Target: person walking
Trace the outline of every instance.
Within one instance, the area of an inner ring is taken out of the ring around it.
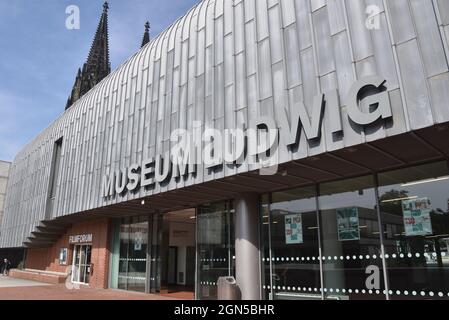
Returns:
[[[4,276],[8,276],[11,263],[10,262],[6,257],[3,261],[2,272],[2,273]]]

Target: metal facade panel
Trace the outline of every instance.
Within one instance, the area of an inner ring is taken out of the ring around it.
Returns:
[[[40,222],[45,219],[54,143],[63,136],[63,145],[55,204],[49,218],[54,218],[156,194],[256,169],[257,164],[211,171],[201,167],[197,176],[149,189],[108,199],[101,198],[103,175],[127,168],[131,165],[166,152],[171,148],[170,133],[177,128],[213,128],[221,130],[251,124],[260,114],[278,119],[281,111],[291,112],[298,103],[304,101],[308,114],[312,114],[314,96],[335,89],[339,91],[342,104],[341,117],[344,135],[335,140],[330,131],[334,121],[327,112],[323,120],[322,140],[309,142],[302,131],[298,146],[293,152],[284,147],[280,149],[281,162],[303,158],[449,121],[449,71],[448,65],[449,19],[447,0],[239,0],[204,0],[134,55],[87,94],[19,152],[12,166],[0,242],[1,247],[19,247]],[[349,121],[343,100],[353,83],[363,76],[375,74],[386,79],[394,117],[384,125],[361,129]],[[379,30],[368,30],[365,23],[367,5],[378,5]]]

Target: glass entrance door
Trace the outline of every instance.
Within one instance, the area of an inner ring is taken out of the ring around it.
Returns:
[[[148,241],[149,225],[147,216],[140,216],[114,220],[111,242],[110,261],[110,278],[109,280],[110,288],[141,292],[147,292],[148,288],[147,281],[147,267]]]
[[[147,217],[137,217],[133,218],[124,219],[120,226],[120,245],[118,275],[118,288],[125,290],[142,292],[146,292],[146,276],[147,254],[148,232],[148,221]]]
[[[197,285],[196,298],[202,300],[213,300],[217,299],[217,282],[219,277],[228,276],[232,276],[235,274],[234,245],[234,210],[232,202],[222,202],[213,204],[201,206],[198,213],[197,222]]]
[[[185,299],[194,299],[195,261],[196,215],[196,209],[186,209],[178,211],[165,213],[157,213],[153,215],[151,219],[150,252],[150,293],[157,294]]]
[[[87,284],[89,283],[91,267],[91,245],[75,245],[74,248],[73,260],[72,269],[72,282],[76,283]]]

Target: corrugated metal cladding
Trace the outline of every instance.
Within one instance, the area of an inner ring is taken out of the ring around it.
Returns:
[[[303,139],[297,152],[293,154],[281,149],[282,162],[302,158],[449,121],[449,74],[448,69],[449,43],[449,0],[205,0],[195,7],[127,61],[46,129],[17,155],[12,168],[1,240],[2,247],[20,246],[33,229],[45,216],[53,148],[56,139],[64,138],[59,180],[52,218],[124,201],[218,178],[236,174],[235,170],[226,168],[221,172],[210,175],[205,171],[196,177],[135,195],[128,194],[105,201],[101,195],[102,175],[125,167],[169,150],[171,130],[178,128],[191,128],[195,120],[203,121],[205,128],[233,128],[260,115],[277,116],[284,106],[289,109],[293,101],[304,100],[309,109],[315,94],[337,88],[343,97],[354,82],[364,76],[376,74],[386,78],[395,120],[385,127],[371,128],[361,133],[343,115],[344,137],[336,142],[326,129],[331,119],[325,114],[322,143],[310,145]],[[366,28],[367,8],[371,4],[380,7],[378,31]],[[243,166],[239,171],[253,169]]]

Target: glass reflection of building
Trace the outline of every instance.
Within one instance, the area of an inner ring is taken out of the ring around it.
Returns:
[[[449,210],[445,209],[449,192],[449,179],[447,163],[441,162],[368,176],[269,194],[262,197],[263,235],[264,250],[263,255],[265,298],[282,299],[381,299],[448,298],[449,244]],[[301,216],[301,239],[295,243],[288,243],[289,228],[285,218],[296,214]]]

